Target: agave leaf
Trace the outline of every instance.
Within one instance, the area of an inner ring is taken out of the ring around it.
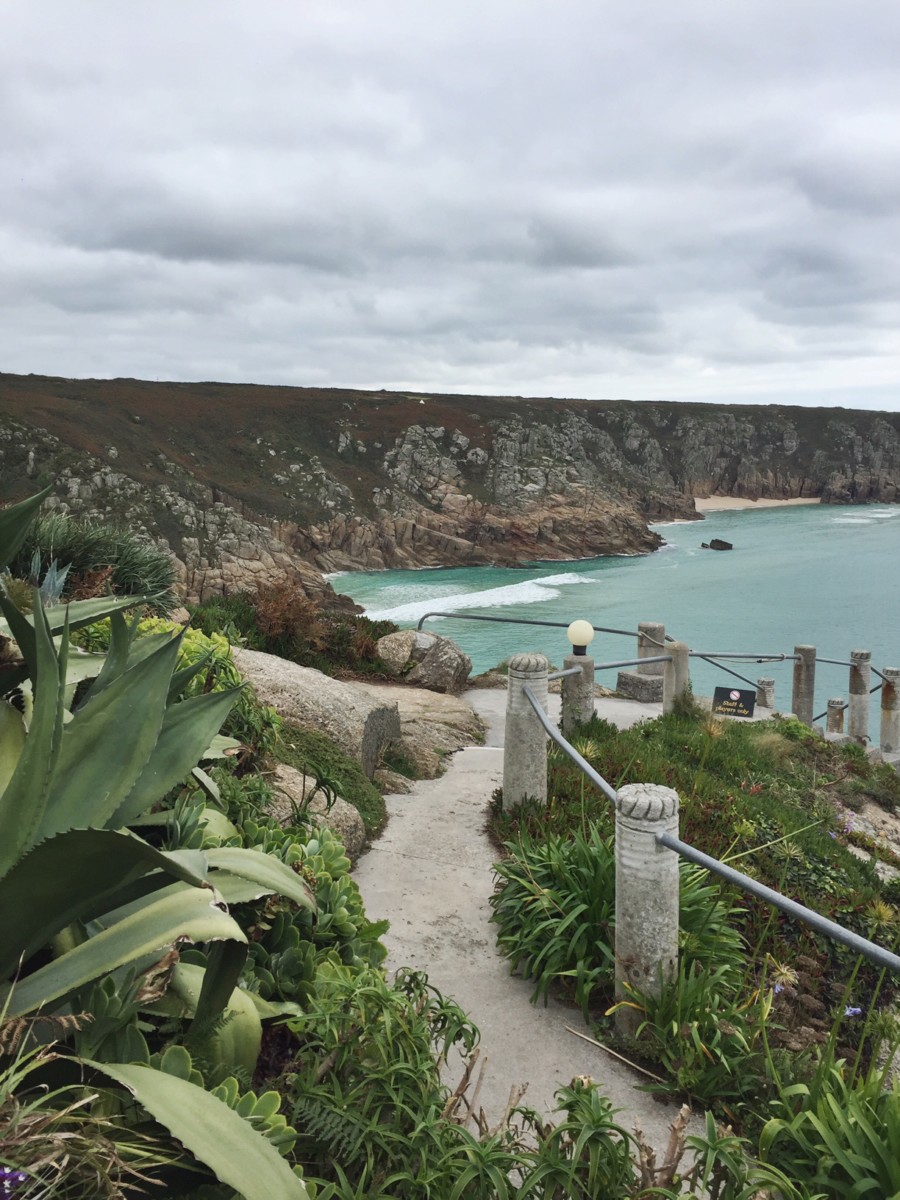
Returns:
[[[201,756],[202,761],[221,758],[230,757],[232,753],[240,749],[241,745],[240,741],[218,733],[211,741],[205,752]]]
[[[303,878],[288,866],[272,855],[259,851],[235,847],[220,847],[206,850],[209,867],[227,872],[257,886],[256,897],[273,892],[291,899],[300,906],[316,912],[316,903],[310,888]],[[214,876],[212,880],[218,889],[218,879]]]
[[[172,641],[113,681],[91,703],[81,707],[62,731],[59,754],[50,783],[51,797],[40,826],[41,839],[68,828],[104,827],[134,786],[154,750],[164,716],[167,689],[179,644]]]
[[[217,784],[208,773],[198,766],[196,766],[192,769],[191,773],[194,778],[206,795],[221,807],[222,803],[220,790]]]
[[[192,1034],[204,1035],[230,1003],[248,955],[248,945],[234,942],[217,942],[210,948],[195,1011],[195,1021],[191,1029]],[[250,1069],[255,1068],[255,1060]]]
[[[209,1167],[220,1181],[246,1200],[308,1200],[309,1192],[275,1148],[233,1109],[207,1091],[176,1076],[138,1064],[108,1064],[89,1062],[90,1066],[127,1089],[155,1120],[162,1124],[199,1160]]]
[[[0,796],[2,794],[13,775],[26,740],[25,724],[23,715],[18,709],[4,700],[0,700]]]
[[[70,618],[69,625],[70,629],[78,629],[109,616],[113,613],[146,603],[155,598],[151,596],[124,596],[122,597],[106,597],[77,601],[66,604],[50,606],[43,610],[53,633],[57,634],[63,629],[67,612]],[[0,620],[0,633],[15,636],[11,630],[7,620]],[[25,618],[30,625],[33,621],[33,615],[29,615]]]
[[[117,612],[110,615],[110,639],[103,665],[85,699],[97,694],[127,669],[129,649],[131,645],[134,626],[130,628],[122,613]]]
[[[107,687],[127,671],[145,659],[172,639],[168,634],[158,634],[137,638],[133,637],[137,627],[136,622],[129,628],[121,614],[113,614],[111,618],[111,633],[109,650],[102,656],[103,666],[82,701],[80,707],[89,703]]]
[[[145,1011],[172,1016],[197,1018],[188,1035],[189,1044],[205,1062],[214,1062],[230,1071],[237,1067],[250,1076],[255,1069],[261,1045],[262,1029],[260,1011],[247,991],[233,985],[212,1016],[209,1025],[224,1012],[225,1020],[204,1035],[202,1049],[198,1044],[198,1024],[202,1013],[201,997],[211,969],[179,961],[173,969],[165,994],[159,999],[141,1008]],[[234,947],[237,943],[223,942],[215,944],[212,953],[227,947]]]
[[[169,691],[169,699],[170,703],[180,696],[189,682],[206,668],[213,658],[210,651],[198,658],[195,662],[176,671],[173,675]]]
[[[41,504],[53,487],[49,485],[39,493],[19,503],[0,510],[0,568],[7,566],[22,546],[30,526]]]
[[[125,917],[31,974],[0,991],[0,1002],[6,1003],[8,1017],[22,1016],[40,1007],[52,1011],[55,1004],[74,991],[119,968],[183,940],[205,942],[226,938],[246,943],[245,935],[210,887],[196,888],[180,884],[173,888],[165,888],[149,902],[143,900]]]
[[[20,611],[8,596],[4,588],[0,582],[0,607],[6,619],[0,623],[0,627],[6,634],[14,639],[31,676],[33,678],[37,669],[35,633],[33,621]],[[35,610],[40,609],[39,594],[35,588]]]
[[[5,875],[25,850],[36,843],[47,804],[48,784],[58,758],[63,724],[63,689],[59,673],[59,664],[46,621],[39,609],[35,623],[36,645],[37,684],[29,732],[14,772],[0,799],[0,879]]]
[[[135,783],[111,816],[111,824],[117,827],[123,826],[157,802],[173,787],[182,781],[196,764],[227,716],[236,698],[235,689],[193,697],[170,706],[165,712],[156,742]]]
[[[162,853],[138,838],[126,833],[100,830],[79,830],[66,832],[40,844],[16,864],[0,883],[0,976],[7,976],[19,962],[47,943],[53,935],[75,921],[109,910],[110,904],[98,908],[111,893],[152,871],[159,887],[177,879],[201,887],[206,881],[206,861],[201,852]]]

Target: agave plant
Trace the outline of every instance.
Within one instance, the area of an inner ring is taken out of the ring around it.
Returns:
[[[166,635],[137,639],[119,610],[141,598],[76,602],[65,609],[44,609],[37,594],[31,615],[22,613],[0,587],[0,606],[5,620],[0,668],[0,1002],[10,1018],[66,1012],[70,999],[99,980],[147,970],[186,940],[209,947],[203,979],[180,980],[180,1002],[199,1034],[209,1033],[226,1009],[241,1009],[247,1039],[235,1053],[246,1070],[254,1041],[258,1048],[259,1015],[235,992],[247,951],[247,937],[228,911],[228,905],[276,892],[309,909],[315,905],[304,879],[271,855],[239,849],[159,851],[127,828],[191,772],[211,743],[235,699],[236,691],[178,699],[185,685],[202,664],[176,671],[178,640]],[[247,1197],[307,1194],[288,1166],[246,1123],[191,1081],[164,1079],[148,1065],[97,1063],[93,1066],[129,1090],[192,1151]],[[108,615],[113,629],[109,654],[75,672],[82,683],[93,680],[78,700],[69,671],[69,630]],[[0,568],[15,554],[42,495],[0,512]],[[216,1131],[229,1129],[230,1146],[224,1154]]]

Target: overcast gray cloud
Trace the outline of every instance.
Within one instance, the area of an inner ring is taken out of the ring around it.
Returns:
[[[0,368],[13,372],[388,387],[532,395],[770,401],[900,409],[900,5],[876,0],[520,0],[323,0],[5,0],[0,48]]]

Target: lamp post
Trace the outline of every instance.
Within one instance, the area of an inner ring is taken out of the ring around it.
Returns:
[[[567,636],[572,646],[572,653],[564,659],[564,670],[579,668],[579,673],[565,676],[562,681],[561,723],[563,734],[568,737],[576,727],[589,721],[594,711],[594,659],[588,655],[587,649],[595,636],[595,630],[588,621],[580,619],[572,622],[567,629]]]

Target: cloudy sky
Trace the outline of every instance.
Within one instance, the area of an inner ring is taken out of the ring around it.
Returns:
[[[575,397],[673,398],[900,408],[900,4],[887,0],[253,0],[0,0],[0,370],[76,376],[235,381]]]

